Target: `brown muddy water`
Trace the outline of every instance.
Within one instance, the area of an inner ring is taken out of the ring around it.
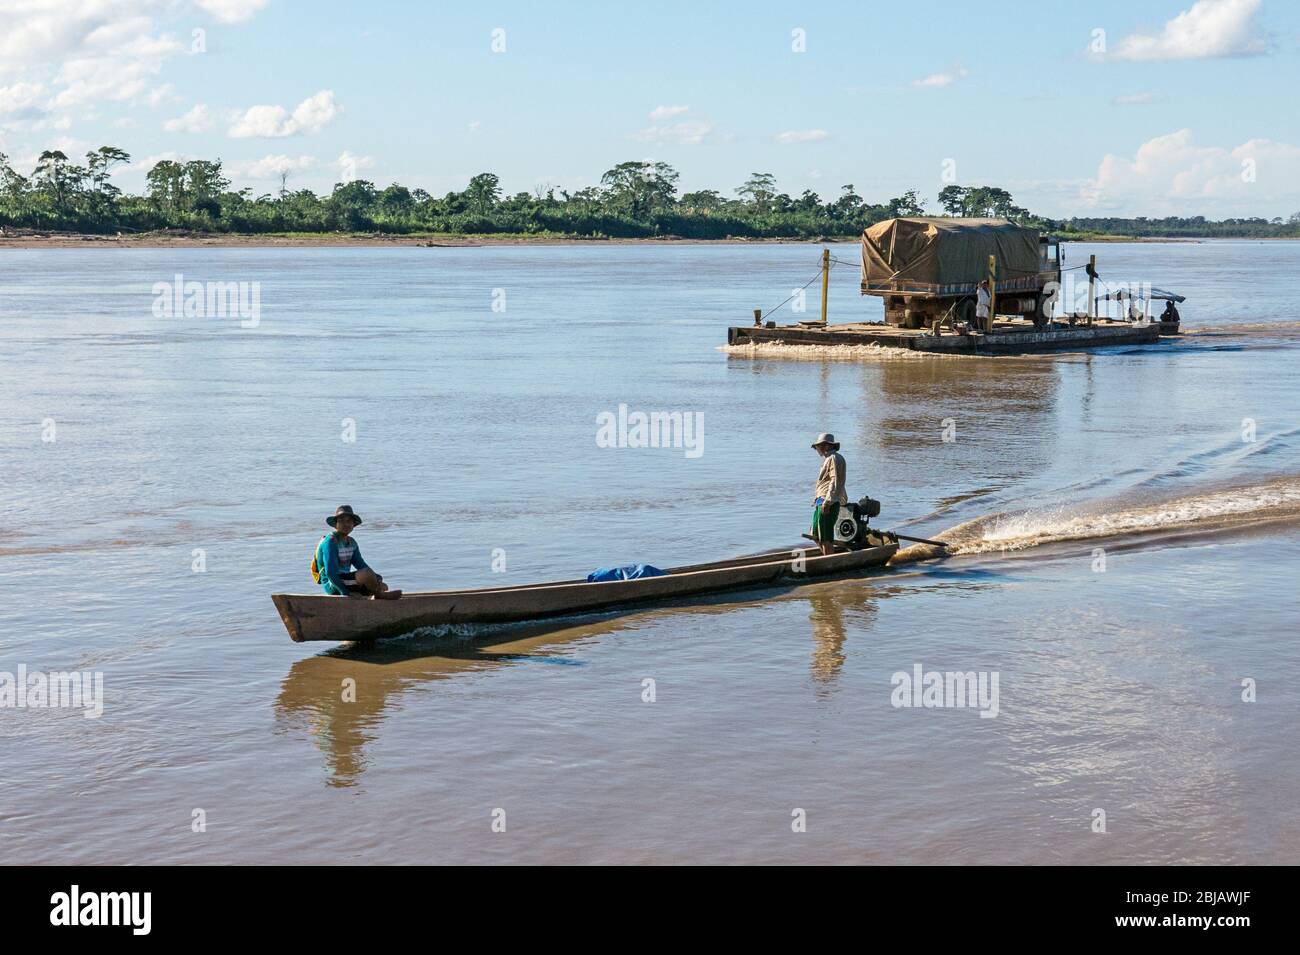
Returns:
[[[1183,326],[1207,330],[1157,347],[1010,359],[725,353],[725,327],[783,299],[817,269],[808,245],[320,249],[6,250],[0,253],[0,472],[8,523],[0,544],[0,704],[7,675],[79,671],[102,676],[102,715],[77,707],[0,705],[0,843],[8,863],[715,862],[1023,863],[1295,862],[1300,841],[1300,587],[1299,243],[1067,246],[1067,266],[1097,251],[1101,274],[1184,292]],[[311,588],[306,568],[326,514],[349,502],[366,518],[357,535],[368,561],[408,591],[568,578],[614,562],[689,563],[793,543],[806,525],[817,460],[808,442],[823,429],[841,436],[852,494],[882,498],[881,526],[955,542],[955,557],[902,563],[877,576],[629,613],[513,627],[426,630],[370,648],[290,643],[268,595]],[[597,416],[627,408],[703,415],[699,447],[600,447]],[[155,315],[155,283],[260,282],[257,318]],[[985,679],[975,706],[897,705],[953,701],[903,690],[917,669]],[[853,275],[834,275],[831,319],[876,318],[879,303],[857,298]]]

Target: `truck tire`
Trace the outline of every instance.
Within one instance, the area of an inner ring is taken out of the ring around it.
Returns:
[[[1045,313],[1045,296],[1039,292],[1034,298],[1034,304],[1031,316],[1035,329],[1040,330],[1046,327],[1050,321],[1050,316]]]
[[[973,328],[976,321],[976,304],[974,299],[967,298],[962,300],[958,305],[956,312],[957,320],[964,323]]]

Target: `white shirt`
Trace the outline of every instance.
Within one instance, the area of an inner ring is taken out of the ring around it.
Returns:
[[[977,295],[976,316],[982,318],[987,318],[989,313],[989,307],[991,300],[991,295],[989,291],[986,287],[981,286],[977,290]]]

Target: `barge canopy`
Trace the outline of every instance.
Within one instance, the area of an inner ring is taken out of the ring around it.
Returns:
[[[946,286],[970,286],[987,277],[989,255],[996,256],[999,280],[1037,274],[1041,268],[1039,233],[1002,219],[976,218],[910,217],[885,220],[864,230],[862,241],[862,291],[881,293],[895,288],[944,294]]]

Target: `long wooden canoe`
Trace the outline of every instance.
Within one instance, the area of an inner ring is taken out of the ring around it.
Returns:
[[[513,622],[610,610],[627,605],[634,605],[853,573],[885,565],[899,547],[892,535],[880,535],[880,545],[823,556],[813,549],[782,550],[729,560],[669,568],[663,576],[621,581],[597,582],[574,580],[519,586],[432,592],[407,592],[397,601],[336,597],[323,594],[276,594],[271,597],[293,641],[363,640],[400,635],[422,627],[448,624]]]

